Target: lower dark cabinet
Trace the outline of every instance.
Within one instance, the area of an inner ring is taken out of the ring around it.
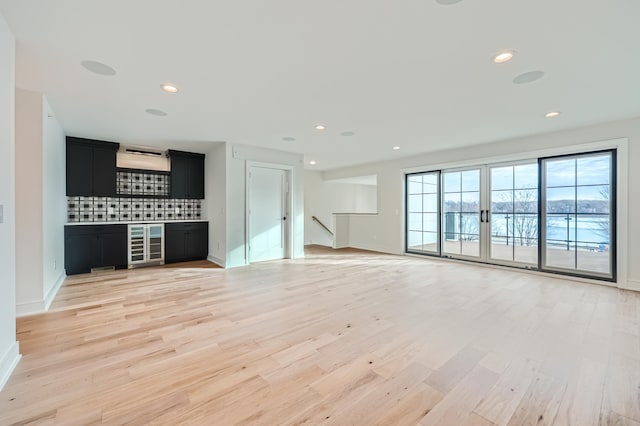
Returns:
[[[165,223],[165,263],[171,263],[206,259],[208,255],[208,222],[181,222],[177,223]]]
[[[128,263],[127,248],[127,225],[74,225],[65,227],[65,268],[67,275],[86,273],[90,272],[92,268],[111,267],[118,269],[126,268]]]

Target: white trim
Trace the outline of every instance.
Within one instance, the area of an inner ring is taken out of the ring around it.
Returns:
[[[619,282],[618,287],[623,289],[636,291],[640,291],[640,280],[633,280],[629,279],[621,286]]]
[[[34,301],[19,303],[16,306],[16,316],[21,317],[39,314],[46,312],[44,300],[37,300],[39,301]]]
[[[54,285],[49,291],[45,298],[44,304],[45,306],[45,311],[48,311],[59,290],[67,277],[63,271],[59,276]]]
[[[0,359],[0,392],[6,384],[21,358],[21,354],[19,352],[19,343],[16,341],[11,345],[5,353]]]
[[[294,166],[290,165],[246,160],[245,179],[245,265],[251,264],[249,251],[250,241],[250,220],[249,216],[250,202],[250,172],[252,167],[268,168],[285,171],[285,179],[288,184],[288,190],[286,193],[286,206],[287,213],[286,234],[287,246],[285,250],[285,259],[293,259],[294,247],[295,224],[293,218],[293,206],[295,206],[295,194],[293,190],[294,186]]]
[[[210,255],[207,258],[208,261],[217,265],[223,268],[225,268],[225,262],[218,258]]]
[[[404,175],[414,173],[426,172],[447,169],[470,167],[492,163],[502,163],[528,160],[560,155],[565,155],[578,154],[582,152],[621,148],[621,146],[628,146],[628,138],[617,138],[608,140],[570,145],[559,147],[540,149],[532,151],[520,151],[516,153],[458,161],[446,163],[427,164],[419,167],[402,168],[400,172]]]

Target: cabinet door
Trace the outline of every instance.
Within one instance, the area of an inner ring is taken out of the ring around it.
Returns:
[[[189,163],[188,158],[175,155],[171,155],[171,186],[170,190],[172,199],[183,199],[188,198],[187,192]]]
[[[89,196],[93,195],[93,147],[87,145],[75,143],[68,143],[66,153],[66,196]]]
[[[65,270],[68,275],[87,273],[91,270],[95,261],[94,257],[94,248],[96,236],[87,234],[82,235],[68,235],[65,239]]]
[[[206,259],[208,254],[208,233],[206,229],[202,229],[198,230],[189,231],[188,236],[187,254],[187,258],[192,259]]]
[[[186,231],[182,230],[173,230],[168,227],[165,230],[165,263],[180,261],[186,258]]]
[[[199,157],[190,158],[188,172],[188,180],[187,197],[193,199],[204,199],[204,184],[205,186],[204,177],[204,158]]]
[[[116,186],[117,177],[116,176],[116,151],[111,149],[95,148],[93,150],[93,195],[96,196],[115,197],[117,195]]]
[[[122,268],[127,266],[127,235],[123,232],[116,233],[110,233],[101,235],[101,262],[100,267],[106,267],[113,266],[117,268]]]

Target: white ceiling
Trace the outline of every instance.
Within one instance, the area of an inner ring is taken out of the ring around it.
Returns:
[[[640,0],[468,0],[445,7],[432,0],[326,0],[321,2],[304,0],[172,0],[57,0],[0,0],[0,10],[18,39],[17,86],[45,92],[67,134],[148,145],[206,150],[206,141],[227,141],[303,153],[307,161],[316,159],[319,170],[557,130],[640,115]],[[79,65],[84,59],[104,62],[117,70],[117,76],[107,77],[90,73]],[[544,79],[518,87],[511,82],[516,75],[537,69],[546,71]],[[497,66],[490,56],[507,47],[519,51],[514,60]],[[175,82],[181,91],[174,96],[159,89],[162,82]],[[164,109],[169,116],[159,117],[144,113],[147,108]],[[557,119],[544,119],[543,114],[554,109],[563,112]],[[324,133],[312,129],[317,122],[327,124]],[[342,131],[355,131],[355,137],[339,136]],[[282,137],[295,137],[296,142],[284,142]]]

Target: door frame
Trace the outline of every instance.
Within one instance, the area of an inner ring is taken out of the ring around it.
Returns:
[[[283,259],[288,259],[292,258],[293,239],[293,221],[291,217],[293,206],[293,166],[281,164],[252,161],[246,161],[245,179],[245,254],[246,264],[251,264],[250,253],[251,232],[250,219],[250,206],[251,194],[250,175],[251,169],[255,167],[280,170],[285,172],[285,198],[284,203],[286,220],[284,227],[285,236],[284,237],[285,246]]]

